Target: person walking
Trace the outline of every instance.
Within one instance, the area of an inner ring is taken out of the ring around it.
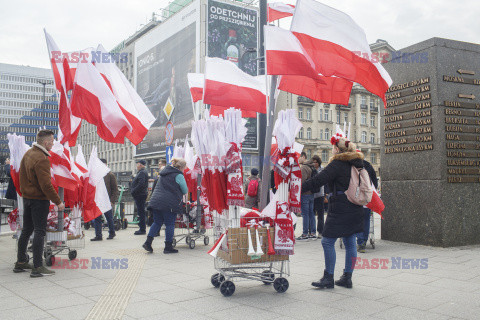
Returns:
[[[345,194],[350,182],[352,166],[359,168],[364,168],[363,154],[356,151],[355,144],[342,137],[335,136],[331,140],[333,147],[333,155],[328,165],[318,174],[312,179],[306,181],[302,186],[303,189],[309,190],[322,185],[328,184],[330,192],[329,197],[329,208],[322,235],[322,245],[324,250],[325,264],[324,274],[320,281],[312,282],[312,286],[320,288],[332,288],[336,285],[352,288],[352,281],[353,263],[357,256],[356,243],[356,233],[363,231],[363,207],[350,202]],[[343,238],[346,252],[344,273],[339,280],[334,282],[334,273],[336,258],[335,243],[338,238]]]
[[[364,231],[357,234],[357,251],[361,253],[366,253],[366,246],[368,239],[370,231],[370,226],[371,210],[365,206],[363,208],[364,225],[363,230]],[[374,169],[372,165],[366,160],[364,160],[365,169],[366,169],[369,175],[371,181],[376,189],[378,189],[378,182],[376,174]]]
[[[314,194],[310,190],[306,190],[302,188],[301,199],[301,212],[303,220],[303,232],[301,236],[296,238],[299,241],[311,239],[317,239],[316,232],[316,225],[314,211]],[[307,157],[305,152],[302,152],[299,158],[299,162],[302,176],[301,180],[302,184],[312,176],[314,168],[311,161],[306,160]]]
[[[186,163],[184,159],[173,158],[170,165],[160,172],[159,179],[149,203],[148,209],[153,211],[154,222],[150,228],[147,238],[142,247],[149,252],[153,252],[152,242],[164,223],[166,228],[165,243],[164,254],[179,252],[173,248],[173,240],[176,216],[182,212],[182,196],[188,193],[188,189],[183,172],[186,167]]]
[[[116,203],[118,199],[118,187],[116,177],[110,170],[104,178],[105,184],[109,197],[111,203],[112,209],[104,213],[105,218],[106,218],[109,231],[109,235],[107,241],[113,239],[116,235],[114,226],[113,215],[113,211]],[[102,215],[101,215],[95,219],[94,218],[95,237],[90,240],[93,241],[99,241],[103,240],[102,230],[103,224],[102,219]],[[106,159],[99,159],[106,165],[107,165]]]
[[[13,270],[16,274],[31,269],[30,277],[40,277],[48,275],[53,275],[55,272],[46,268],[43,264],[43,258],[44,238],[46,234],[47,220],[51,200],[57,207],[58,211],[63,211],[66,207],[55,190],[51,182],[49,154],[54,142],[54,132],[50,130],[40,130],[37,134],[36,141],[32,146],[25,154],[20,163],[19,178],[20,190],[22,194],[24,207],[23,224],[23,228],[18,243],[17,261]],[[26,251],[29,239],[33,232],[34,236],[32,245],[33,257],[33,266],[28,263]]]
[[[131,193],[134,199],[137,209],[137,213],[139,230],[135,231],[134,235],[145,235],[146,233],[145,205],[148,193],[148,182],[149,178],[146,169],[146,161],[142,159],[143,160],[138,160],[136,164],[137,168],[137,176],[133,179],[131,187]]]
[[[251,175],[247,179],[244,185],[245,203],[245,207],[250,209],[255,208],[259,209],[259,204],[261,184],[261,180],[258,176],[259,172],[257,168],[251,168]]]
[[[319,192],[314,193],[314,215],[317,215],[317,225],[318,239],[322,238],[321,234],[323,230],[324,224],[324,186],[321,186]],[[312,158],[312,163],[318,175],[323,169],[322,165],[321,167],[322,161],[318,155],[314,155]]]

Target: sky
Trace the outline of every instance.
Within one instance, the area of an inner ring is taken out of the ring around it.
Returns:
[[[61,50],[65,52],[97,46],[100,42],[108,51],[130,36],[152,17],[152,12],[160,14],[160,9],[168,5],[168,0],[139,0],[135,1],[113,0],[53,1],[49,0],[0,0],[0,63],[16,64],[50,68],[44,35],[43,27],[50,33]],[[480,43],[480,1],[476,0],[375,0],[322,0],[322,2],[348,14],[366,31],[368,41],[372,43],[379,39],[386,40],[397,50],[433,37],[439,37],[475,43]],[[284,21],[280,26],[288,28],[288,21]],[[293,3],[297,1],[277,0],[287,3]]]

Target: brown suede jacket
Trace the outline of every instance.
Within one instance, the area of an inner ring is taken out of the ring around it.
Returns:
[[[21,161],[19,174],[20,186],[20,190],[24,198],[42,200],[49,200],[53,202],[57,205],[61,204],[61,199],[55,190],[51,182],[49,154],[43,147],[38,145],[35,143],[25,154]]]

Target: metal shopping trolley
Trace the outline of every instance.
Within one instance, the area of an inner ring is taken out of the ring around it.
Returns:
[[[203,241],[204,245],[209,245],[210,239],[206,232],[203,213],[203,209],[200,205],[201,210],[197,210],[197,203],[187,202],[185,205],[184,213],[177,215],[177,219],[175,223],[175,232],[172,244],[173,248],[181,241],[185,240],[190,249],[194,249],[198,240]],[[196,219],[199,214],[200,218]]]
[[[241,227],[239,222],[234,222],[230,219],[230,226],[226,227],[226,222],[223,217],[216,217],[216,224],[214,232],[216,243],[219,238],[225,237],[226,241],[221,239],[216,249],[214,264],[217,273],[213,274],[211,278],[211,282],[214,287],[219,288],[221,293],[227,297],[232,295],[235,291],[235,285],[233,280],[253,280],[262,282],[267,285],[272,284],[275,290],[280,293],[286,292],[289,287],[289,283],[286,277],[290,275],[289,260],[289,255],[284,255],[268,254],[273,248],[273,236],[268,237],[268,231],[272,236],[274,233],[274,228],[267,225],[262,227],[254,228]]]

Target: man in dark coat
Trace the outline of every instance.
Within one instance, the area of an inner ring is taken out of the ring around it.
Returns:
[[[145,205],[148,193],[148,174],[146,170],[146,161],[142,159],[137,161],[137,174],[132,182],[131,187],[131,193],[134,199],[137,209],[138,222],[139,230],[135,231],[135,235],[146,235],[145,207]]]
[[[109,231],[109,236],[107,240],[113,239],[116,235],[114,226],[113,215],[113,211],[115,207],[115,204],[118,198],[118,187],[116,178],[114,174],[110,171],[104,178],[105,184],[109,197],[112,207],[112,209],[104,213],[105,218],[106,218]],[[96,236],[90,240],[93,241],[100,241],[103,239],[102,232],[102,225],[103,227],[102,218],[102,214],[94,220],[94,224]],[[105,164],[107,164],[106,158],[100,160]]]
[[[301,196],[301,212],[303,220],[303,231],[301,236],[297,237],[297,240],[307,240],[310,238],[315,240],[317,239],[316,232],[316,224],[314,210],[314,194],[310,190],[302,189]],[[306,160],[307,156],[305,152],[302,152],[299,161],[301,172],[301,182],[303,183],[307,180],[311,178],[314,168],[312,162]]]
[[[364,227],[363,232],[357,233],[357,250],[361,253],[365,253],[367,243],[370,231],[370,226],[371,210],[366,207],[363,208],[364,220]],[[371,181],[377,190],[378,187],[378,182],[376,174],[374,169],[372,165],[368,161],[364,160],[364,165],[369,175]]]

